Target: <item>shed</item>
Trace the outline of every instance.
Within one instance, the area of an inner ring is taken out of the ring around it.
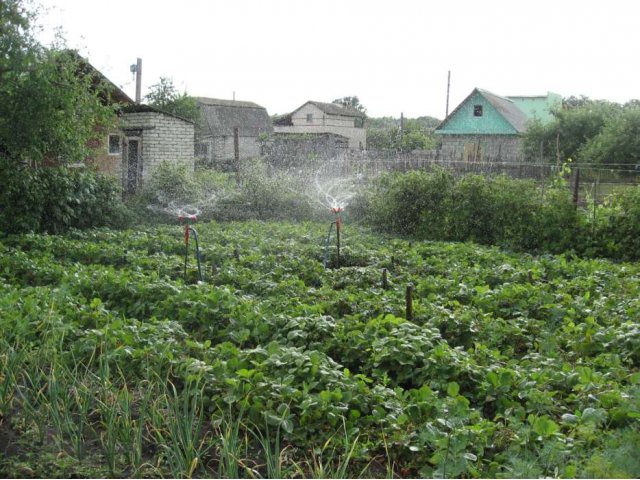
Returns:
[[[261,156],[261,144],[260,139],[271,134],[273,129],[267,110],[256,103],[245,101],[227,100],[203,97],[195,97],[200,109],[200,117],[196,127],[196,138],[195,142],[196,156],[199,161],[209,166],[219,166],[235,159],[235,135],[237,130],[238,142],[238,153],[240,160]]]

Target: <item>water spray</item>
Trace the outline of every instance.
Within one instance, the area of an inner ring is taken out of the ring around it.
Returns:
[[[198,234],[196,230],[189,223],[197,221],[197,216],[194,214],[183,214],[178,217],[180,222],[184,222],[184,230],[185,252],[184,274],[185,282],[187,281],[187,272],[189,248],[189,243],[191,235],[192,235],[195,241],[195,254],[198,270],[198,277],[200,282],[204,281],[201,265],[201,255],[199,247]]]
[[[340,206],[333,206],[330,210],[336,217],[335,221],[333,221],[330,225],[327,237],[325,244],[325,249],[323,265],[326,269],[328,258],[328,250],[332,229],[335,224],[336,230],[336,267],[340,268],[341,229],[342,224],[342,220],[339,214],[344,211],[344,207]]]

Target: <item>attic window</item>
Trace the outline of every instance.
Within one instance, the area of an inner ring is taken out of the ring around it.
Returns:
[[[311,113],[309,113],[306,115],[306,119],[307,123],[313,123],[313,114]]]
[[[474,105],[474,109],[473,112],[475,117],[482,117],[483,115],[483,106],[481,105]]]
[[[114,134],[108,136],[108,151],[109,155],[117,155],[121,153],[121,148],[120,135]]]

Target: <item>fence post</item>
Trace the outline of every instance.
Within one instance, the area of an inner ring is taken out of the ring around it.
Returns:
[[[414,287],[413,283],[409,283],[406,288],[406,293],[405,297],[406,303],[406,319],[412,322],[413,318],[413,293]]]
[[[577,208],[578,204],[579,197],[580,175],[580,169],[576,167],[575,172],[574,182],[573,195],[573,202],[575,207]]]

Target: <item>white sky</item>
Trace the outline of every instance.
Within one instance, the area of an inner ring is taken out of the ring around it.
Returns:
[[[143,61],[142,95],[162,76],[171,77],[178,88],[192,95],[227,99],[248,100],[264,106],[270,114],[291,112],[308,100],[329,102],[336,98],[356,95],[367,108],[369,116],[445,116],[447,72],[451,71],[450,112],[477,86],[501,95],[539,95],[551,91],[566,96],[572,95],[623,102],[640,97],[640,2],[633,0],[435,0],[108,0],[39,0],[47,12],[39,17],[45,29],[40,38],[48,44],[55,26],[60,26],[69,46],[78,49],[97,68],[134,98],[136,85],[129,68],[139,56]]]

